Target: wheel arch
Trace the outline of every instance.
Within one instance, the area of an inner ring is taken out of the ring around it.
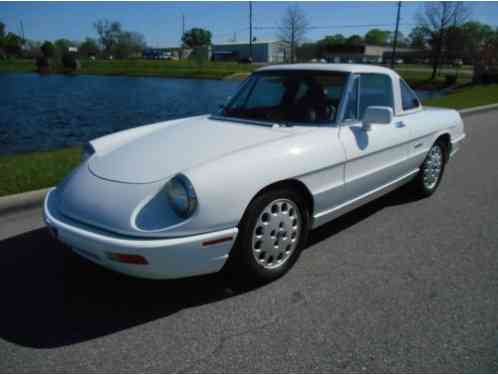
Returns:
[[[309,215],[309,219],[312,220],[313,216],[314,204],[314,199],[309,189],[303,182],[299,180],[294,178],[282,180],[270,184],[264,187],[257,192],[252,198],[245,208],[244,215],[250,205],[251,205],[255,198],[267,192],[275,189],[284,188],[289,188],[297,192],[301,196],[303,197],[303,202],[306,206]]]
[[[452,147],[450,134],[445,132],[446,133],[439,134],[434,143],[438,142],[442,143],[444,146],[444,153],[446,163],[449,159],[449,155],[451,154],[451,147]]]

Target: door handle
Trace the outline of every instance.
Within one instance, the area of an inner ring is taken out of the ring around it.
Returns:
[[[395,124],[396,128],[402,128],[406,127],[406,124],[402,121],[400,121]]]

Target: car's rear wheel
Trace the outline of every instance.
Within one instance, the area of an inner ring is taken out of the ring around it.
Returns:
[[[292,266],[299,256],[301,249],[305,245],[309,230],[309,213],[301,197],[293,189],[282,188],[266,192],[256,197],[249,206],[239,226],[239,233],[236,244],[230,256],[228,264],[231,270],[236,270],[237,275],[243,275],[254,281],[264,282],[273,280],[285,274]]]
[[[419,170],[418,174],[413,183],[413,186],[419,195],[425,197],[432,195],[436,190],[441,182],[445,167],[446,159],[446,148],[442,141],[438,141],[433,144]]]

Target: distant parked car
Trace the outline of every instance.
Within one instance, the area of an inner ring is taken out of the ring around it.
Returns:
[[[71,247],[79,255],[105,267],[134,276],[149,278],[176,278],[215,272],[225,267],[242,277],[268,281],[283,275],[295,263],[311,230],[406,183],[410,183],[415,194],[428,197],[438,189],[446,165],[465,137],[463,122],[457,110],[424,108],[411,88],[392,70],[376,66],[336,64],[271,65],[253,73],[217,115],[206,115],[164,122],[123,131],[91,141],[84,147],[81,164],[56,187],[48,192],[44,205],[44,219],[54,236]]]

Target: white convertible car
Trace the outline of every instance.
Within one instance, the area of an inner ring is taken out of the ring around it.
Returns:
[[[192,117],[140,127],[112,134],[92,141],[84,147],[81,164],[56,187],[47,194],[44,205],[44,219],[52,234],[83,257],[110,269],[138,277],[161,279],[182,277],[217,272],[223,268],[236,269],[238,275],[266,281],[279,277],[293,265],[306,242],[309,231],[407,182],[413,185],[412,193],[428,197],[437,189],[447,163],[465,137],[462,120],[457,111],[423,107],[413,90],[392,70],[373,66],[330,64],[298,64],[265,67],[252,74],[217,115]]]

